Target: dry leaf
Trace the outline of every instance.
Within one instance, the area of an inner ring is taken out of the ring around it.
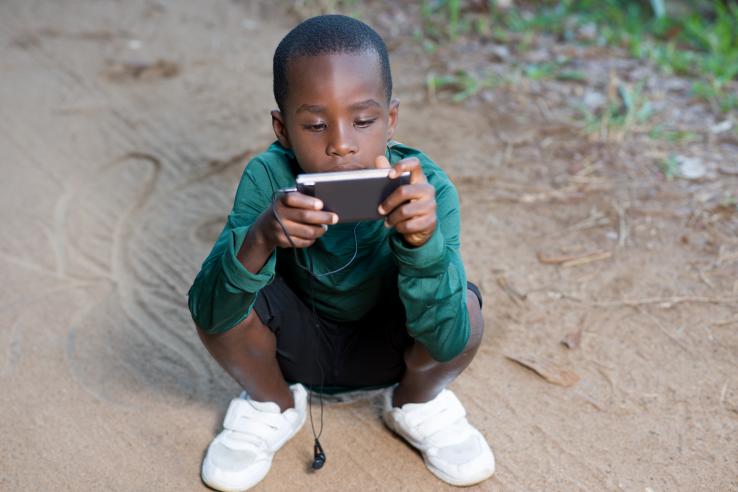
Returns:
[[[507,358],[532,370],[549,382],[566,387],[572,386],[578,382],[580,378],[578,374],[563,368],[559,367],[550,361],[537,359],[533,357],[525,356],[513,356],[505,354]]]
[[[565,335],[561,342],[565,346],[569,349],[576,349],[580,345],[581,339],[582,329],[578,329]]]

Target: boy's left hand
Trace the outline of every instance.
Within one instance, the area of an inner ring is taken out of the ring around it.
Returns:
[[[410,174],[410,183],[399,187],[382,202],[378,208],[379,213],[385,216],[385,227],[394,227],[403,236],[405,241],[412,246],[417,247],[425,244],[432,235],[436,227],[437,218],[436,211],[435,188],[428,182],[418,159],[413,156],[400,161],[392,167],[385,156],[380,156],[374,161],[377,168],[392,168],[389,175],[390,179],[395,179],[408,170]]]

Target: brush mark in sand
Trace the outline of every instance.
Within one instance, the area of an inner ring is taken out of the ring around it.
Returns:
[[[128,207],[120,212],[110,235],[110,274],[112,289],[107,297],[89,306],[68,333],[67,346],[67,362],[76,381],[96,397],[107,403],[126,406],[126,387],[131,384],[159,394],[162,385],[176,393],[207,400],[214,389],[210,383],[215,378],[214,367],[205,357],[190,327],[185,298],[180,302],[167,295],[156,294],[165,291],[175,292],[185,281],[180,270],[169,264],[171,257],[155,254],[152,262],[150,255],[169,245],[165,244],[150,245],[140,228],[149,218],[150,207],[158,199],[165,199],[158,185],[161,179],[162,163],[155,155],[139,152],[129,152],[88,179],[89,186],[101,186],[104,190],[107,182],[130,187],[133,196]],[[116,367],[124,373],[112,376],[110,367]],[[117,377],[121,380],[121,390],[115,391]],[[121,339],[125,339],[128,350],[121,350]],[[144,271],[135,268],[143,259]],[[132,172],[145,174],[132,180]],[[77,254],[84,255],[88,253],[82,249]],[[84,336],[84,344],[80,345],[80,336]],[[99,368],[90,372],[91,366]],[[166,238],[154,238],[161,242]],[[145,255],[141,248],[149,250]]]
[[[235,166],[242,166],[245,168],[251,156],[257,153],[257,150],[250,148],[223,160],[215,159],[208,161],[209,169],[202,173],[188,177],[185,181],[179,184],[175,187],[175,191],[179,191],[188,187],[194,184],[201,184],[208,178],[222,174],[228,171]]]
[[[575,452],[570,450],[563,444],[561,439],[548,433],[540,424],[534,424],[531,428],[534,435],[538,435],[543,441],[543,446],[547,451],[544,455],[556,460],[555,466],[567,468],[566,478],[572,482],[570,485],[575,485],[584,490],[592,490],[592,486],[596,486],[608,488],[612,485],[608,479],[607,473],[596,466],[592,466],[579,455]],[[587,477],[587,483],[582,483],[574,477]],[[571,487],[566,486],[562,488],[568,490],[572,490]],[[549,411],[554,411],[556,407],[549,407]],[[566,418],[562,414],[562,421]]]
[[[217,239],[227,219],[225,216],[217,216],[203,221],[191,229],[191,238],[206,245],[212,245]]]
[[[19,326],[21,317],[17,316],[8,329],[9,333],[7,356],[6,364],[0,370],[0,377],[6,377],[11,375],[14,373],[19,361],[21,357],[21,341],[18,328]]]

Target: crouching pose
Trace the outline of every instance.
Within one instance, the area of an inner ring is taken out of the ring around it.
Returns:
[[[386,47],[380,36],[366,24],[345,16],[331,15],[307,19],[287,34],[274,52],[274,93],[278,109],[270,114],[277,141],[246,165],[228,221],[189,291],[189,307],[205,348],[245,391],[230,403],[221,432],[212,440],[200,470],[206,484],[218,490],[246,490],[267,475],[274,453],[302,427],[306,416],[306,387],[314,391],[335,392],[384,387],[384,420],[387,426],[420,451],[429,470],[443,481],[461,487],[479,482],[494,474],[494,456],[484,437],[468,422],[463,405],[446,386],[468,366],[480,344],[483,332],[480,292],[467,280],[460,253],[460,219],[458,194],[443,170],[420,151],[393,141],[400,103],[392,97],[392,80]],[[295,186],[296,174],[372,168],[389,167],[392,180],[409,171],[410,181],[398,187],[377,207],[382,220],[338,224],[338,215],[324,210],[320,200],[297,192],[282,193],[278,190]]]

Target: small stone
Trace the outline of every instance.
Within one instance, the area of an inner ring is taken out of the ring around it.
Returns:
[[[679,168],[680,175],[687,179],[699,179],[705,176],[707,170],[701,159],[697,158],[690,158],[682,156],[677,156],[677,161]]]
[[[718,134],[726,132],[732,129],[733,125],[732,120],[728,119],[711,127],[710,131],[714,134]]]
[[[605,96],[599,92],[593,91],[587,91],[584,97],[584,101],[585,106],[591,110],[597,109],[601,107],[605,104],[606,100]]]
[[[578,33],[580,38],[586,40],[590,40],[590,41],[595,39],[597,35],[597,28],[596,24],[592,23],[588,23],[581,27]]]
[[[495,45],[491,47],[490,46],[489,51],[492,57],[496,61],[505,62],[509,60],[511,56],[509,48],[505,45]]]

